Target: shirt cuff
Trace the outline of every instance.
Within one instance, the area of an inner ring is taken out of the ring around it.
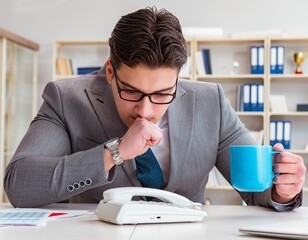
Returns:
[[[302,194],[298,194],[291,202],[282,204],[283,203],[278,203],[272,200],[272,204],[275,209],[280,212],[286,211],[290,211],[294,209],[295,208],[299,207],[301,205],[300,196]]]

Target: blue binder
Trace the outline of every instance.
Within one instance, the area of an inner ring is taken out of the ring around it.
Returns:
[[[284,144],[283,140],[284,134],[284,122],[282,121],[276,121],[276,143],[279,143]]]
[[[263,112],[264,110],[264,85],[262,84],[258,84],[257,87],[257,111]]]
[[[283,134],[283,144],[285,149],[290,149],[291,137],[291,121],[283,121],[284,125]]]
[[[276,141],[276,121],[271,121],[270,124],[270,145],[273,146],[275,145]]]
[[[207,49],[203,48],[201,49],[203,60],[205,72],[207,74],[209,74],[208,60],[206,50]]]
[[[264,74],[264,46],[259,46],[257,47],[258,51],[257,56],[258,60],[257,65],[257,70],[258,74]]]
[[[242,87],[242,93],[243,107],[243,111],[250,111],[250,85],[248,84],[244,84]]]
[[[277,72],[277,46],[271,46],[270,55],[270,73],[272,74],[276,74]]]
[[[250,111],[254,111],[253,112],[257,111],[257,105],[258,89],[257,84],[250,84]]]
[[[251,46],[251,63],[250,61],[251,65],[251,74],[258,74],[258,47],[256,46]]]
[[[276,73],[279,74],[283,74],[284,72],[284,64],[285,54],[285,50],[284,46],[277,46],[277,64]]]

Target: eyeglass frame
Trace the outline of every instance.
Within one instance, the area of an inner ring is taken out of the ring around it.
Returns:
[[[120,80],[117,75],[116,71],[113,65],[114,64],[111,64],[113,69],[114,74],[117,86],[117,91],[119,95],[119,97],[123,100],[131,102],[141,102],[144,97],[148,97],[151,103],[155,104],[159,104],[163,105],[166,104],[170,104],[176,97],[177,88],[178,78],[178,74],[177,76],[175,84],[171,87],[170,88],[177,87],[176,88],[174,92],[175,93],[170,94],[164,93],[160,93],[161,91],[165,91],[169,89],[169,88],[150,93],[145,93],[139,90],[135,90],[123,89],[119,86],[119,82],[124,85],[126,85],[126,83]],[[164,103],[160,103],[152,101],[151,95],[152,96],[154,95],[159,95],[168,96],[172,96],[172,99],[168,102]],[[141,94],[140,98],[136,100],[130,100],[122,97],[121,92],[123,92],[124,91],[133,93],[137,93]],[[131,86],[127,86],[133,88],[135,88]]]

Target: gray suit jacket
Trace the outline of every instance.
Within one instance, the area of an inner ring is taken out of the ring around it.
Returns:
[[[12,204],[19,207],[37,207],[68,199],[72,202],[79,202],[96,203],[100,201],[103,193],[106,189],[125,186],[141,186],[136,177],[136,168],[134,160],[126,161],[124,165],[111,170],[107,180],[105,176],[103,153],[103,143],[114,137],[122,137],[127,130],[117,112],[110,86],[105,79],[105,67],[100,72],[72,79],[61,80],[48,83],[43,94],[44,101],[37,115],[30,126],[7,169],[5,179],[5,189]],[[225,98],[221,87],[216,84],[185,80],[179,81],[176,99],[170,105],[167,112],[169,125],[170,151],[170,175],[165,190],[180,194],[196,202],[204,203],[205,195],[205,187],[211,170],[215,165],[229,182],[229,145],[236,145],[255,144],[252,138],[230,106],[229,101]],[[272,206],[270,189],[263,193],[241,193],[242,198],[249,204]]]

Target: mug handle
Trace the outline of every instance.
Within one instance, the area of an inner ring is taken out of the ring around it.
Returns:
[[[280,175],[280,173],[274,173],[272,177],[272,180],[276,178],[274,177],[278,177],[276,176]],[[273,154],[279,154],[282,152],[275,151],[270,152]]]

